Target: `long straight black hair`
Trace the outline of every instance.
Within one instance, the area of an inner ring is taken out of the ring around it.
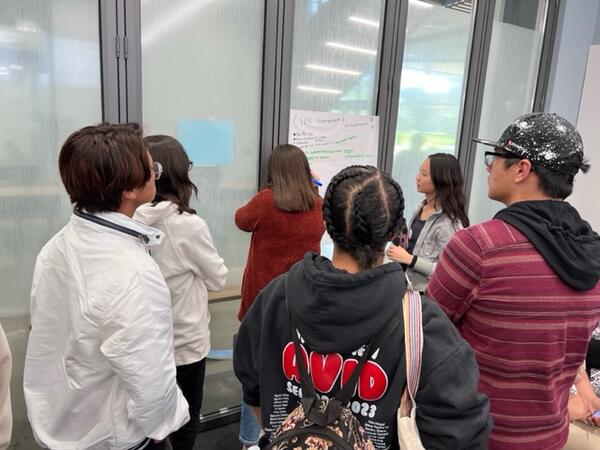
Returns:
[[[466,213],[466,204],[464,190],[464,182],[461,169],[458,161],[453,155],[445,153],[437,153],[429,155],[430,167],[430,175],[435,188],[435,202],[440,209],[454,222],[460,222],[464,227],[468,227],[470,222]]]
[[[152,135],[144,138],[144,142],[153,159],[161,164],[163,168],[161,176],[156,182],[156,195],[152,205],[155,205],[162,201],[171,201],[178,206],[179,214],[186,212],[193,214],[197,212],[190,207],[190,200],[193,193],[197,196],[198,191],[197,186],[189,179],[189,173],[190,161],[187,154],[181,144],[174,137],[163,135]]]

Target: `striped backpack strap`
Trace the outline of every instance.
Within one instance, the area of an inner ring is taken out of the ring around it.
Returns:
[[[421,363],[423,344],[422,311],[421,300],[420,294],[409,286],[403,299],[404,322],[405,334],[405,344],[406,364],[407,384],[401,402],[401,411],[407,416],[416,404],[415,399],[418,388],[421,370]]]

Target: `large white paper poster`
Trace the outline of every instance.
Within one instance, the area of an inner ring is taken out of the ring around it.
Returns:
[[[350,165],[377,165],[378,133],[378,117],[353,115],[297,110],[291,110],[288,142],[300,148],[305,152],[312,170],[320,176],[323,187],[320,191],[323,195],[328,184],[333,176],[342,169]]]
[[[320,194],[324,195],[328,185],[334,175],[344,168],[351,165],[368,165],[377,166],[378,146],[378,117],[295,110],[291,110],[288,142],[300,148],[305,152],[311,168],[320,178],[323,185],[319,190]],[[326,233],[321,243],[321,254],[331,258],[333,245],[329,237]]]

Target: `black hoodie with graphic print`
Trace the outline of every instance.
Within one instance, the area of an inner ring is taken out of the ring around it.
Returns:
[[[261,406],[264,430],[271,435],[298,404],[301,394],[287,309],[289,303],[295,325],[301,334],[315,388],[321,395],[332,398],[355,366],[365,346],[398,310],[407,285],[400,264],[391,263],[353,274],[334,268],[329,260],[321,256],[309,253],[287,273],[277,278],[262,291],[241,324],[234,351],[234,370],[243,387],[244,400],[251,406]],[[423,316],[424,338],[422,370],[417,398],[417,423],[423,444],[428,449],[485,449],[492,424],[487,397],[477,391],[479,373],[472,350],[461,337],[442,311],[430,300],[423,298]],[[406,381],[404,352],[403,327],[401,323],[368,361],[362,371],[356,391],[349,406],[364,426],[376,449],[397,449],[396,413]],[[288,296],[286,303],[286,283]]]

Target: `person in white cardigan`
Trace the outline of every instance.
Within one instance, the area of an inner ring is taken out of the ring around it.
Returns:
[[[140,206],[133,218],[164,232],[166,238],[153,250],[152,255],[163,273],[171,294],[175,349],[175,360],[177,368],[177,380],[189,404],[190,421],[179,430],[171,434],[169,438],[175,450],[192,450],[199,427],[199,419],[202,400],[206,360],[210,347],[208,291],[218,291],[224,288],[228,271],[214,244],[207,223],[189,206],[192,194],[197,194],[197,188],[188,176],[192,164],[180,143],[172,137],[159,135],[146,137],[144,141],[153,158],[163,165],[162,177],[156,183],[157,191],[153,202]]]
[[[463,176],[457,159],[452,154],[438,153],[429,156],[424,161],[418,171],[416,179],[416,184],[418,192],[425,194],[425,199],[418,206],[409,223],[408,234],[403,244],[400,239],[388,246],[386,253],[389,259],[403,264],[414,289],[424,292],[443,250],[456,231],[469,225],[469,220],[466,213]]]

